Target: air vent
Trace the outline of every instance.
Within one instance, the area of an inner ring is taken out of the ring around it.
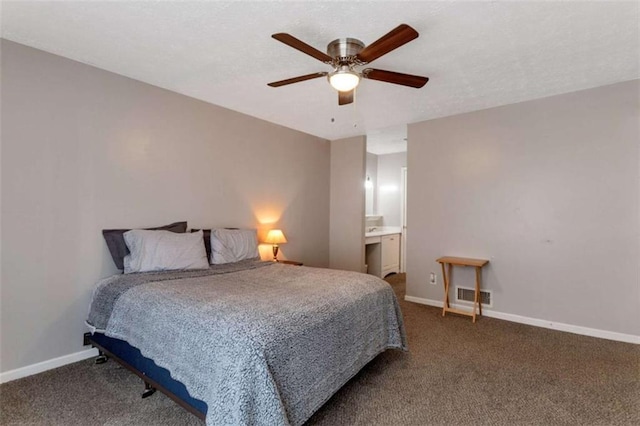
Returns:
[[[475,289],[471,288],[456,286],[456,301],[473,303],[475,296]],[[492,307],[492,294],[490,290],[480,290],[480,300],[482,305],[488,307]]]

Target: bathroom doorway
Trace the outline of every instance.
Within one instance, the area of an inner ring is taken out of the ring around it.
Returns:
[[[398,234],[400,241],[396,272],[406,272],[406,245],[404,241],[407,237],[406,218],[406,178],[407,156],[407,126],[403,125],[368,132],[366,136],[367,145],[365,187],[366,214],[365,221],[365,237],[374,232],[384,235]]]

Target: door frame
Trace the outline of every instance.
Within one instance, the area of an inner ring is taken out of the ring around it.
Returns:
[[[405,274],[406,270],[406,253],[407,223],[407,174],[408,170],[407,166],[401,167],[401,234],[400,267],[400,272]]]

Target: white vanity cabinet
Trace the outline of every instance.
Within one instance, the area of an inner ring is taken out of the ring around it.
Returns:
[[[393,234],[389,235],[381,236],[381,265],[382,269],[381,273],[381,277],[384,277],[388,274],[393,272],[398,273],[400,269],[400,234]]]
[[[368,273],[382,278],[391,273],[399,273],[400,269],[400,245],[401,233],[370,232],[366,234],[365,242],[366,260],[368,267]]]

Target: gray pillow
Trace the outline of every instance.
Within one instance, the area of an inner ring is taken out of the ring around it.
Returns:
[[[102,231],[102,233],[115,264],[118,269],[124,270],[124,257],[129,254],[129,250],[126,245],[123,234],[131,229],[108,229]],[[146,228],[146,230],[164,230],[177,233],[185,233],[187,229],[187,221],[182,222],[177,222],[164,226],[153,228]]]

